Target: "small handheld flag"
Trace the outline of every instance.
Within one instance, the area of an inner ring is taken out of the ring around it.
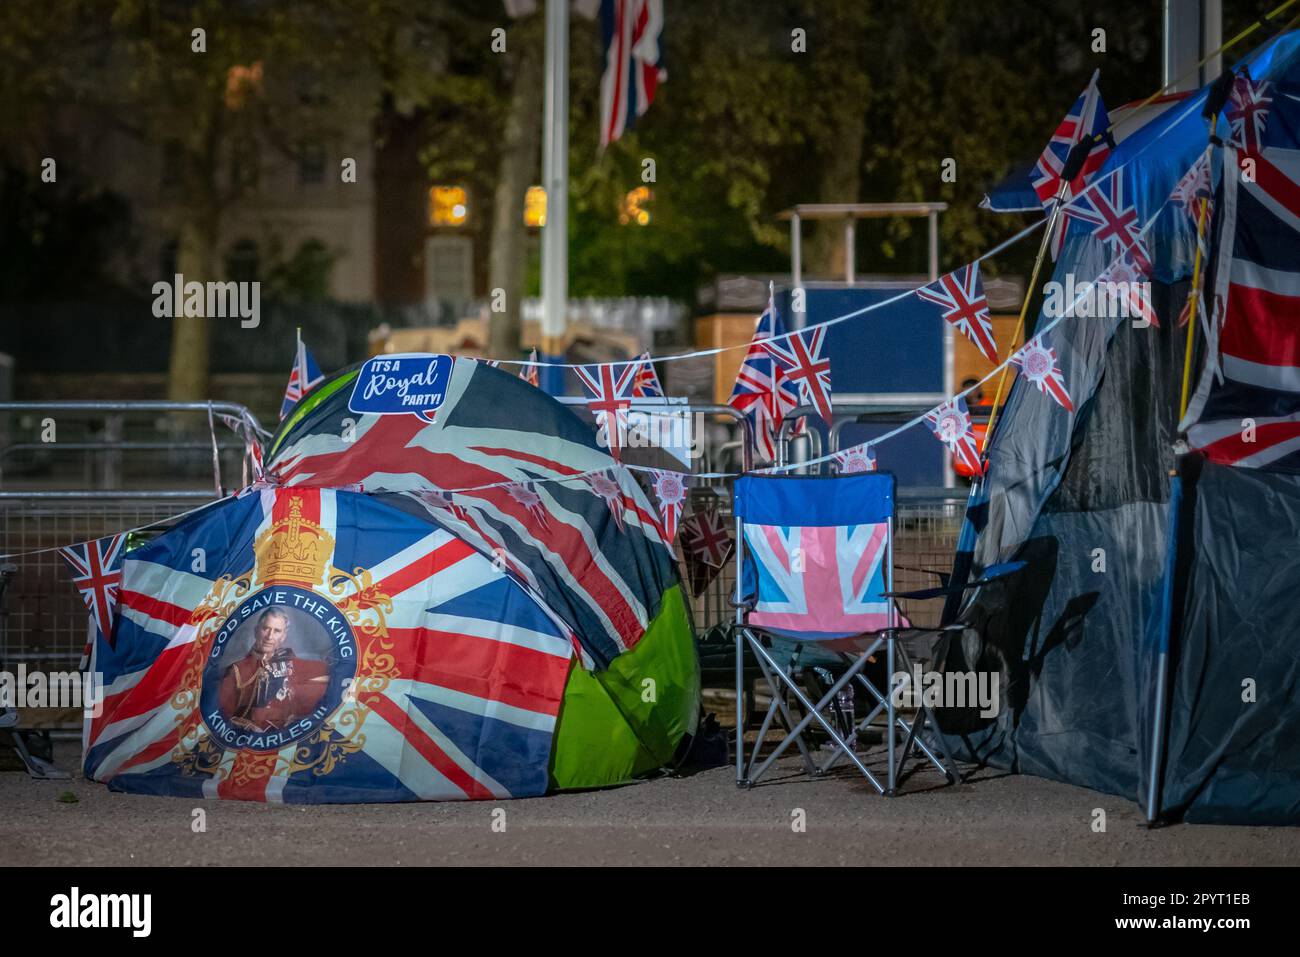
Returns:
[[[656,398],[665,396],[664,391],[648,351],[640,356],[640,363],[634,380],[633,395],[638,398]]]
[[[1106,132],[1111,122],[1097,86],[1099,71],[1095,71],[1088,85],[1075,102],[1052,136],[1031,173],[1032,185],[1045,212],[1051,212],[1061,191],[1062,179],[1074,148],[1086,139],[1101,138],[1088,152],[1077,175],[1069,180],[1063,197],[1065,201],[1079,194],[1105,162],[1110,152],[1111,138]],[[1051,238],[1051,255],[1054,260],[1059,256],[1068,223],[1066,216],[1060,216]],[[1081,150],[1074,153],[1076,162],[1083,155]]]
[[[284,419],[298,401],[323,380],[324,376],[299,335],[297,341],[295,360],[289,378],[280,412],[280,420]]]
[[[764,341],[785,334],[784,325],[775,307],[774,296],[770,290],[767,308],[759,317],[747,352],[741,364],[733,390],[727,404],[748,417],[752,428],[755,449],[767,461],[776,461],[776,438],[785,416],[799,405],[799,390],[794,382],[786,378],[779,364],[765,348]]]

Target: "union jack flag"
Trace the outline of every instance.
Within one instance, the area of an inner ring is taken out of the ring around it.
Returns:
[[[539,387],[539,374],[537,360],[537,351],[535,347],[531,350],[530,356],[528,361],[520,370],[519,377],[535,387]]]
[[[1142,227],[1136,207],[1125,202],[1124,169],[1119,169],[1104,178],[1092,184],[1062,209],[1062,218],[1091,225],[1091,235],[1102,243],[1108,251],[1113,247],[1118,251],[1114,255],[1126,255],[1141,272],[1149,274],[1152,268],[1149,251],[1142,235]]]
[[[1011,357],[1011,363],[1041,392],[1049,396],[1069,412],[1074,410],[1073,404],[1067,391],[1055,351],[1045,345],[1042,336],[1037,336],[1027,343]]]
[[[1061,191],[1061,178],[1070,149],[1087,137],[1102,137],[1093,147],[1079,174],[1066,188],[1062,199],[1066,201],[1079,194],[1105,162],[1111,151],[1112,140],[1108,132],[1109,118],[1097,86],[1099,71],[1095,71],[1088,85],[1075,102],[1050,139],[1031,174],[1031,183],[1045,212],[1051,212]],[[1058,257],[1065,236],[1066,224],[1063,217],[1059,217],[1051,243],[1051,253],[1054,260]]]
[[[795,333],[784,338],[768,340],[763,346],[775,358],[784,379],[797,385],[801,399],[808,404],[814,405],[821,416],[829,425],[832,420],[831,382],[831,361],[822,355],[826,329],[819,325],[810,330]]]
[[[116,648],[99,643],[96,663],[106,682],[102,713],[86,720],[85,775],[124,792],[291,803],[482,799],[544,794],[554,729],[573,655],[572,636],[536,594],[440,525],[391,501],[333,490],[276,488],[214,504],[132,553],[123,564]],[[269,613],[280,623],[279,652],[259,651],[261,623]],[[307,535],[307,550],[257,548],[266,535]],[[208,554],[205,570],[195,571],[190,553],[199,546]],[[275,561],[279,555],[313,557],[307,568]],[[265,673],[252,693],[244,691],[259,666]]]
[[[1218,464],[1300,473],[1300,334],[1297,329],[1300,300],[1300,153],[1293,148],[1265,148],[1253,156],[1257,170],[1252,182],[1232,175],[1222,177],[1221,222],[1215,255],[1215,273],[1207,286],[1216,290],[1207,339],[1207,359],[1183,424],[1190,445]],[[1233,169],[1241,157],[1231,147],[1225,155],[1225,169]]]
[[[746,523],[743,527],[746,550],[757,576],[756,602],[747,619],[751,624],[799,636],[856,635],[873,632],[900,623],[885,592],[884,562],[888,544],[888,522],[850,526],[789,526]]]
[[[936,282],[916,290],[919,297],[942,307],[944,320],[953,325],[969,339],[986,359],[996,364],[998,360],[997,347],[994,339],[989,307],[982,286],[978,263],[971,263],[963,268],[943,276]]]
[[[698,561],[716,568],[722,567],[730,556],[734,546],[733,538],[715,509],[707,508],[695,512],[681,523],[681,538],[686,551]]]
[[[633,389],[633,396],[639,398],[648,398],[661,397],[665,394],[648,351],[642,354],[635,378]]]
[[[633,479],[617,469],[625,497],[622,533],[610,516],[610,508],[579,476],[613,468],[614,462],[591,429],[568,408],[509,373],[474,362],[455,361],[437,420],[430,424],[413,415],[353,415],[347,411],[350,389],[346,384],[329,395],[307,419],[278,436],[267,452],[267,467],[287,486],[336,488],[360,484],[369,493],[451,490],[461,515],[438,509],[437,520],[485,554],[509,554],[514,572],[571,626],[589,659],[601,667],[640,640],[661,590],[675,578],[669,544],[661,536],[656,509]],[[412,498],[413,506],[424,509],[427,504]],[[355,379],[356,369],[338,375]]]
[[[636,119],[645,113],[653,100],[659,83],[665,80],[667,75],[661,65],[660,38],[663,25],[663,0],[601,0],[601,15],[604,38],[605,67],[601,82],[601,145],[602,149],[635,125]]]
[[[289,413],[295,404],[325,378],[299,335],[297,342],[295,359],[286,388],[280,412],[280,419],[283,420]]]
[[[935,436],[946,445],[953,456],[973,474],[984,474],[967,404],[963,397],[958,396],[930,412],[924,417]]]
[[[776,438],[785,416],[799,405],[799,391],[797,385],[786,377],[778,364],[764,346],[765,341],[785,334],[784,324],[770,294],[767,309],[760,315],[746,355],[741,365],[728,404],[749,418],[753,430],[755,447],[761,457],[770,462],[776,459]]]
[[[1254,82],[1248,71],[1244,70],[1235,77],[1226,113],[1231,129],[1231,142],[1247,154],[1257,154],[1262,147],[1264,135],[1272,102],[1272,84],[1266,81]]]
[[[607,364],[577,367],[574,371],[590,396],[588,405],[604,435],[610,453],[616,460],[620,457],[623,438],[627,435],[628,420],[627,416],[640,363],[631,362],[617,365]]]
[[[118,601],[125,534],[118,534],[93,541],[60,548],[59,553],[72,569],[73,581],[99,632],[111,642],[113,634],[113,613]]]

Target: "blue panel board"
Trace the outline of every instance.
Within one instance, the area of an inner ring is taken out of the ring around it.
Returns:
[[[938,308],[910,295],[891,304],[832,326],[828,331],[826,349],[831,358],[832,388],[837,393],[890,392],[943,392],[944,382],[943,357],[943,323]],[[897,297],[910,287],[892,284],[870,288],[851,287],[806,290],[807,327]],[[789,290],[781,291],[778,304],[788,328],[792,328]]]

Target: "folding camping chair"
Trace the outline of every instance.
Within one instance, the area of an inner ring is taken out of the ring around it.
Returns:
[[[742,476],[735,485],[737,587],[736,608],[737,729],[736,772],[738,786],[751,787],[793,743],[799,750],[807,773],[821,776],[846,757],[881,794],[894,795],[901,771],[915,749],[954,784],[958,777],[940,755],[932,711],[921,702],[913,722],[899,714],[892,691],[896,665],[911,674],[907,637],[932,642],[943,631],[910,629],[896,607],[895,597],[933,597],[948,589],[893,593],[894,476],[888,472],[870,472],[831,477]],[[772,697],[747,764],[740,687],[746,644],[756,658]],[[883,711],[886,717],[887,772],[883,784],[854,750],[853,741]],[[828,656],[847,667],[815,700],[799,684],[807,669],[806,656],[825,661]],[[854,723],[851,709],[848,722],[824,716],[846,688],[863,687],[875,702],[866,717]],[[830,738],[835,750],[818,766],[803,735],[815,721]],[[882,647],[886,656],[886,688],[880,689],[862,672]],[[775,721],[783,725],[787,735],[760,764],[762,744]],[[792,694],[804,712],[797,721],[786,698]],[[896,733],[905,737],[901,755],[897,755]]]

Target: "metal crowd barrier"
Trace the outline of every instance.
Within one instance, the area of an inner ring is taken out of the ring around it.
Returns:
[[[56,548],[161,521],[221,497],[224,485],[241,482],[244,477],[229,467],[244,459],[244,442],[218,439],[217,417],[232,417],[259,435],[268,434],[245,405],[227,402],[109,401],[54,401],[50,402],[0,402],[1,465],[7,468],[0,494],[0,553],[14,557],[0,560],[0,572],[8,581],[0,596],[0,669],[12,673],[21,663],[29,670],[67,671],[76,668],[87,639],[87,614]],[[157,428],[158,422],[134,423],[128,417],[143,414],[203,416],[208,434],[205,438],[174,441],[127,437],[129,429],[138,433]],[[39,435],[43,418],[55,416],[59,435],[57,442],[13,441],[13,423],[4,419],[16,415],[30,416]],[[147,455],[190,453],[198,474],[188,481],[173,468],[144,466]],[[36,724],[66,732],[81,726],[79,713],[36,715]],[[43,455],[26,474],[15,477],[15,464],[37,452]],[[80,452],[87,458],[83,469],[64,455]],[[174,487],[153,487],[164,474]],[[213,471],[210,485],[206,478],[209,461]],[[228,461],[224,482],[222,467],[223,456]],[[128,482],[146,487],[122,488]],[[79,482],[98,487],[73,487]]]

